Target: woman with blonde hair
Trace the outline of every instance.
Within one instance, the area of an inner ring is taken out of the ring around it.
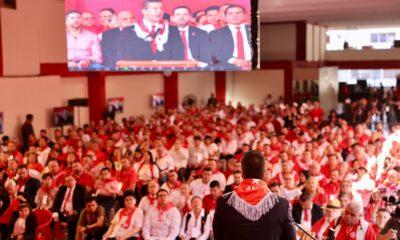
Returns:
[[[317,178],[315,177],[310,177],[306,182],[303,191],[304,193],[304,191],[312,195],[312,202],[321,206],[324,206],[328,200],[324,190],[319,186],[319,182]]]

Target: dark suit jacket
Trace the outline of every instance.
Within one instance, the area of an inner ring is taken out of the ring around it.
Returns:
[[[34,240],[35,238],[35,234],[37,227],[38,227],[37,222],[35,215],[31,212],[27,217],[25,224],[25,227],[24,240]],[[17,220],[19,216],[17,211],[15,211],[11,219],[10,224],[10,234],[9,232],[10,238],[13,231],[15,223]]]
[[[234,49],[234,41],[233,36],[236,36],[236,33],[232,33],[228,26],[212,31],[209,34],[211,45],[213,49],[213,59],[216,65],[218,65],[229,68],[235,68],[233,65],[228,63],[228,60],[233,57]],[[246,24],[246,35],[248,40],[251,45],[250,30],[250,26]]]
[[[192,56],[195,60],[200,61],[206,63],[210,63],[211,61],[212,54],[212,50],[210,46],[210,43],[207,32],[196,27],[191,27],[190,25],[189,30],[189,48]]]
[[[85,206],[86,199],[88,194],[87,193],[86,188],[80,185],[76,184],[76,186],[73,193],[73,197],[72,201],[73,209],[76,213],[78,215]],[[64,185],[59,188],[59,189],[54,200],[53,205],[51,209],[52,212],[58,212],[60,217],[61,215],[62,217],[61,209],[64,198],[67,191],[67,187]]]
[[[37,192],[41,185],[39,180],[35,178],[32,177],[26,182],[25,187],[23,193],[27,198],[27,200],[31,207],[35,209],[36,205],[34,202],[35,197]]]
[[[113,69],[115,68],[115,64],[117,59],[118,52],[117,52],[119,44],[120,44],[120,39],[122,30],[119,28],[113,28],[102,33],[101,47],[103,60],[103,64],[106,68]]]
[[[312,213],[311,218],[311,222],[313,226],[318,220],[324,216],[323,210],[319,205],[315,204],[314,203],[311,211]],[[293,206],[292,214],[295,222],[301,224],[302,213],[302,209],[300,203],[295,203]]]
[[[184,47],[177,27],[169,25],[168,41],[164,45],[164,50],[160,52],[157,50],[155,54],[153,54],[150,41],[146,41],[137,37],[135,31],[135,26],[126,27],[122,30],[121,37],[121,43],[118,49],[119,53],[121,53],[121,56],[118,56],[118,60],[184,60]]]
[[[263,239],[274,240],[296,240],[295,228],[292,219],[289,202],[286,199],[278,197],[278,201],[272,209],[264,215],[257,221],[251,221],[242,216],[236,209],[227,204],[227,202],[232,193],[224,195],[217,200],[217,205],[213,223],[214,237],[215,240],[259,240]]]

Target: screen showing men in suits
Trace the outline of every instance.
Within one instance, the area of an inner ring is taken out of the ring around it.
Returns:
[[[152,71],[173,70],[188,71],[251,70],[253,54],[252,43],[256,41],[255,36],[251,36],[251,0],[134,0],[66,0],[65,22],[66,26],[68,66],[71,71]]]

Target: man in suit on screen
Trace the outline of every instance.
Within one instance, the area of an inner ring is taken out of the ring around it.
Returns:
[[[244,179],[236,189],[232,192],[225,194],[217,200],[217,204],[213,224],[214,240],[253,240],[257,239],[280,240],[296,240],[295,228],[292,216],[290,204],[287,200],[272,193],[263,180],[265,172],[265,161],[264,157],[260,152],[254,151],[250,151],[245,153],[241,161],[242,172]]]
[[[145,0],[142,7],[143,19],[132,26],[124,29],[121,36],[121,55],[120,60],[184,60],[184,48],[177,27],[169,25],[168,23],[163,20],[164,11],[163,8],[163,2],[160,0]]]
[[[103,58],[103,64],[106,68],[111,70],[115,69],[115,65],[118,55],[118,46],[120,43],[120,39],[122,31],[125,28],[132,25],[135,21],[134,15],[129,10],[123,10],[117,14],[118,27],[105,31],[102,35],[101,46]]]
[[[246,10],[243,6],[237,5],[229,5],[225,11],[225,17],[227,24],[227,26],[211,32],[210,33],[211,46],[213,47],[213,55],[216,68],[218,67],[235,70],[249,70],[251,66],[252,51],[251,46],[250,25],[245,23],[246,17]]]
[[[208,34],[204,31],[196,27],[188,26],[191,18],[191,10],[186,6],[178,6],[173,10],[172,14],[172,18],[173,22],[177,25],[184,48],[184,56],[185,60],[193,60],[198,61],[199,67],[203,68],[207,66],[210,62],[212,53],[209,45],[210,45]]]

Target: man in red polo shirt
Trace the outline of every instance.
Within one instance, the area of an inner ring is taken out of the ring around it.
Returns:
[[[128,190],[130,190],[134,191],[135,189],[136,184],[137,180],[137,175],[133,168],[132,167],[130,162],[128,158],[125,157],[121,159],[121,170],[116,173],[116,179],[123,184],[122,185],[121,191],[124,192]]]

